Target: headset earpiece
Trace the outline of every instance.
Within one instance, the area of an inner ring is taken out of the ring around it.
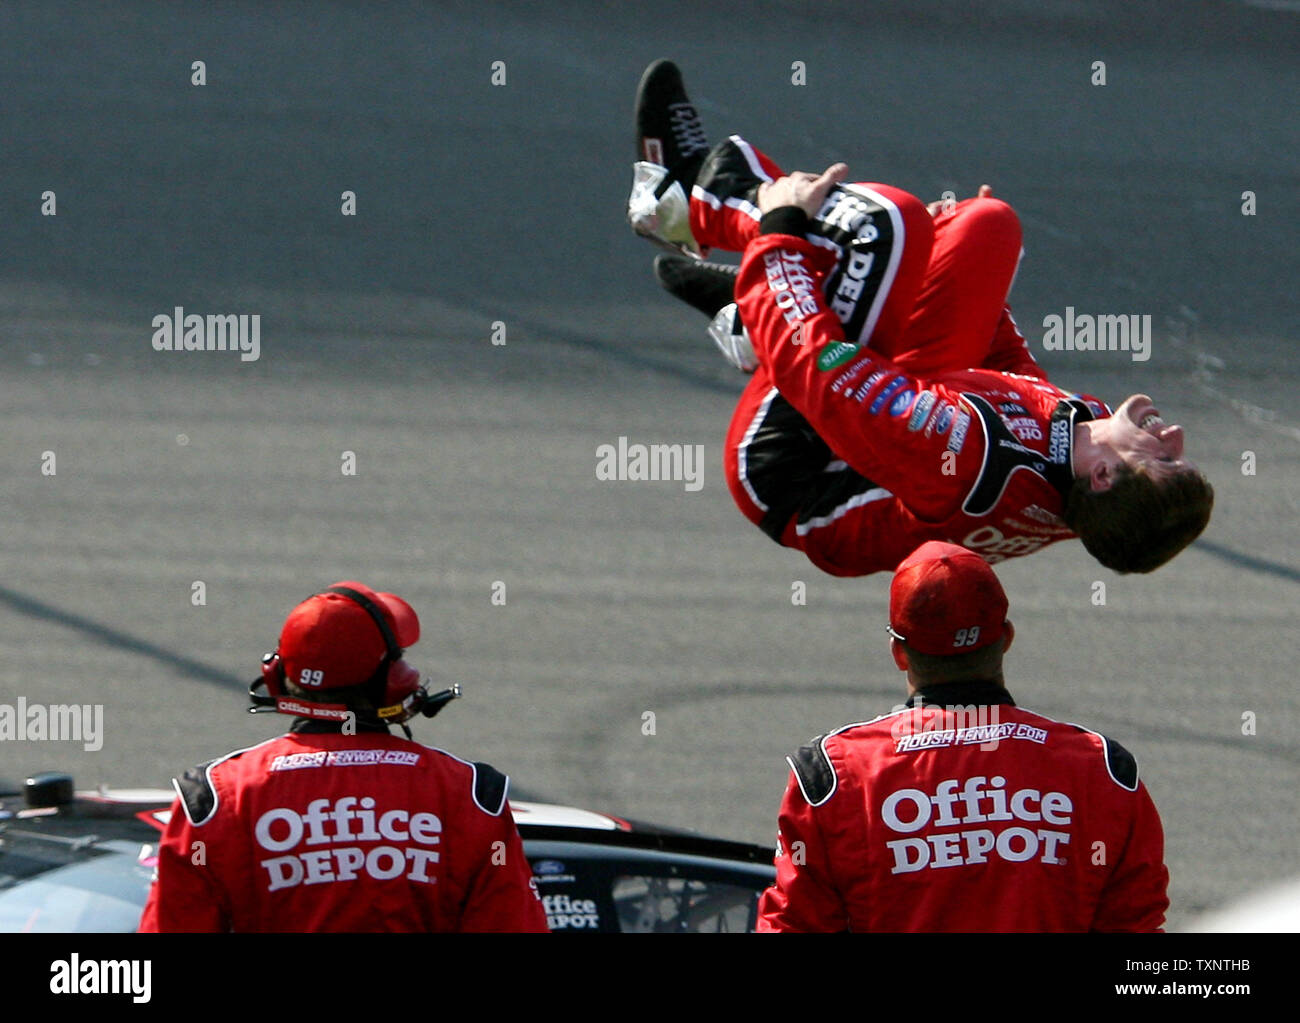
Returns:
[[[378,712],[381,718],[387,719],[398,717],[403,720],[411,715],[413,709],[407,706],[408,699],[420,689],[420,672],[415,668],[400,659],[387,667],[382,676],[382,687],[377,686],[375,691],[381,694],[377,702]]]
[[[273,697],[278,697],[284,694],[284,668],[278,650],[263,656],[261,664],[262,677],[269,695]]]

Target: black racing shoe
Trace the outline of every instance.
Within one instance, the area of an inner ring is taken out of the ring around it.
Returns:
[[[659,255],[654,262],[655,275],[662,287],[671,294],[710,317],[708,334],[731,365],[751,374],[759,366],[750,338],[741,320],[733,297],[739,267],[709,262],[681,255]]]
[[[662,59],[652,63],[643,74],[636,94],[635,111],[637,138],[637,159],[664,167],[668,173],[658,187],[656,195],[662,195],[673,182],[680,182],[687,197],[709,147],[698,113],[686,93],[680,71],[672,61]]]
[[[724,307],[734,302],[734,291],[739,267],[703,261],[683,256],[664,254],[656,257],[654,263],[654,273],[661,286],[671,294],[712,318]]]

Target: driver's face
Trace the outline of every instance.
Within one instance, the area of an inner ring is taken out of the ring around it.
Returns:
[[[1116,410],[1112,418],[1109,440],[1115,452],[1132,468],[1144,467],[1151,476],[1161,477],[1174,470],[1194,467],[1193,463],[1183,458],[1184,434],[1182,426],[1165,424],[1148,395],[1136,394],[1126,399]]]

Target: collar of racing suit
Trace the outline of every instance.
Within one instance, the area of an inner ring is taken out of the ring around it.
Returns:
[[[1056,473],[1048,476],[1065,499],[1073,487],[1075,475],[1074,464],[1074,430],[1076,425],[1094,420],[1098,416],[1084,399],[1076,395],[1059,403],[1052,416],[1052,424],[1062,419],[1068,423],[1068,430],[1065,440],[1065,453],[1062,467],[1052,466]]]
[[[962,511],[973,518],[991,515],[1003,498],[1011,475],[1020,468],[1029,469],[1048,482],[1065,502],[1074,484],[1073,449],[1073,433],[1076,425],[1094,419],[1095,415],[1084,400],[1077,398],[1061,399],[1055,406],[1048,422],[1048,451],[1041,452],[1022,443],[1010,427],[1006,419],[985,396],[963,392],[962,399],[975,413],[982,424],[986,441],[983,461],[979,474],[962,504]]]
[[[942,706],[965,705],[987,705],[996,704],[1015,705],[1015,701],[1004,686],[993,680],[973,680],[938,684],[920,689],[906,701],[905,706],[910,707],[926,704]]]

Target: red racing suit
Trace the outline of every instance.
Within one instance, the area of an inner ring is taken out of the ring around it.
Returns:
[[[921,704],[821,736],[788,759],[793,772],[780,812],[776,883],[761,896],[759,931],[983,932],[1154,931],[1162,929],[1168,902],[1161,822],[1132,757],[1122,746],[1094,732],[1016,707],[1003,688],[992,683],[950,683],[924,692],[951,705]]]
[[[745,250],[735,295],[760,363],[732,418],[724,459],[730,490],[743,513],[778,542],[804,551],[817,566],[834,575],[861,575],[892,568],[927,539],[958,543],[994,563],[1075,536],[1060,518],[1073,478],[1073,435],[1076,424],[1111,413],[1099,400],[1054,387],[1033,359],[1004,302],[1021,253],[1019,221],[1009,206],[993,198],[970,199],[933,218],[917,198],[891,186],[868,183],[837,188],[814,219],[792,207],[760,215],[749,198],[756,183],[781,174],[768,158],[734,135],[711,153],[691,194],[692,230],[702,245]]]
[[[159,850],[157,875],[140,922],[140,931],[370,932],[375,931],[548,931],[547,923],[507,800],[508,779],[487,765],[465,762],[447,753],[387,734],[297,731],[192,769],[174,782],[178,794]]]

